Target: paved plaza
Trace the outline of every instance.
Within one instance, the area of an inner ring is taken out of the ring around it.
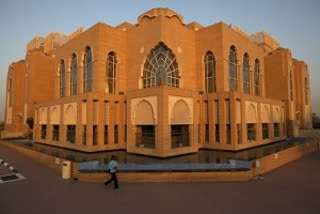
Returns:
[[[0,214],[13,214],[28,213],[32,214],[43,213],[49,214],[54,213],[98,214],[105,213],[153,213],[184,213],[214,213],[218,214],[229,213],[269,213],[290,213],[308,214],[320,212],[319,202],[320,188],[320,152],[313,153],[267,174],[263,175],[263,179],[259,179],[246,182],[216,182],[194,183],[120,183],[120,190],[113,190],[112,186],[105,187],[102,183],[88,183],[71,180],[63,180],[58,172],[48,168],[33,160],[29,159],[15,151],[0,144],[0,157],[16,168],[26,179],[0,184]],[[0,176],[11,171],[0,165]]]

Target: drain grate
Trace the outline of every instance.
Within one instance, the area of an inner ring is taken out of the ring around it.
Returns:
[[[13,181],[15,181],[19,180],[24,179],[24,175],[23,177],[20,173],[14,173],[10,174],[2,175],[0,177],[0,183],[5,183]]]

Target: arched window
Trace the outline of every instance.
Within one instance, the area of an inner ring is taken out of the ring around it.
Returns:
[[[237,91],[237,61],[236,50],[235,46],[231,46],[229,52],[229,83],[230,91]]]
[[[71,67],[70,84],[70,93],[71,97],[72,95],[76,95],[77,93],[77,80],[78,66],[77,57],[74,53],[72,56]]]
[[[243,59],[243,92],[249,94],[250,92],[250,83],[249,66],[249,57],[247,53],[245,53]]]
[[[290,71],[290,100],[293,101],[293,82],[291,69]]]
[[[305,98],[305,104],[308,105],[308,81],[306,77],[305,80],[304,88]]]
[[[164,85],[175,87],[179,87],[179,74],[178,65],[176,61],[176,58],[170,49],[162,43],[159,43],[156,47],[152,49],[144,65],[143,72],[143,87],[146,88]]]
[[[63,60],[61,60],[60,65],[60,97],[64,97],[65,95],[65,91],[66,79],[65,64]]]
[[[107,60],[106,77],[106,88],[107,86],[106,92],[114,94],[115,93],[116,85],[116,66],[117,62],[116,55],[114,52],[110,52],[108,55]]]
[[[255,95],[258,96],[260,95],[260,64],[258,59],[255,60],[254,75],[254,83]]]
[[[84,59],[84,72],[83,85],[83,89],[84,93],[93,91],[92,90],[93,72],[92,51],[90,47],[87,47],[85,52]]]
[[[205,92],[207,93],[211,93],[216,91],[216,79],[215,62],[215,58],[212,52],[210,51],[208,51],[205,56],[204,62],[205,66]]]

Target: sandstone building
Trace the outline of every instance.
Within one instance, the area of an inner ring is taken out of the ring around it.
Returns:
[[[308,68],[304,62],[292,58],[290,50],[280,47],[279,43],[266,32],[259,32],[250,35],[240,29],[221,22],[205,27],[195,22],[184,24],[182,16],[167,8],[157,8],[140,15],[136,24],[125,22],[114,28],[103,23],[98,23],[85,31],[81,28],[69,36],[53,32],[46,37],[35,37],[27,46],[26,59],[10,65],[7,77],[7,86],[4,136],[24,135],[28,131],[27,118],[34,118],[33,137],[35,141],[56,146],[89,152],[108,150],[124,149],[128,152],[163,157],[195,152],[202,148],[235,151],[283,140],[288,136],[298,136],[300,128],[311,128],[311,106]]]

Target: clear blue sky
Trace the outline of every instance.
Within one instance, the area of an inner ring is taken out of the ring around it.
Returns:
[[[136,23],[139,15],[152,8],[161,7],[167,7],[175,11],[183,16],[185,23],[196,21],[205,26],[221,21],[238,26],[250,34],[256,32],[264,30],[268,32],[279,41],[281,46],[290,49],[295,58],[305,61],[308,65],[311,78],[311,85],[313,105],[313,111],[320,115],[320,61],[319,57],[320,45],[320,11],[320,0],[270,0],[266,1],[250,0],[240,0],[236,1],[224,0],[114,0],[50,0],[0,0],[0,39],[1,43],[0,54],[0,121],[4,121],[5,90],[7,69],[10,63],[24,58],[27,43],[35,36],[45,36],[54,31],[69,34],[82,25],[87,29],[98,22],[103,22],[112,26],[116,26],[124,21]]]

